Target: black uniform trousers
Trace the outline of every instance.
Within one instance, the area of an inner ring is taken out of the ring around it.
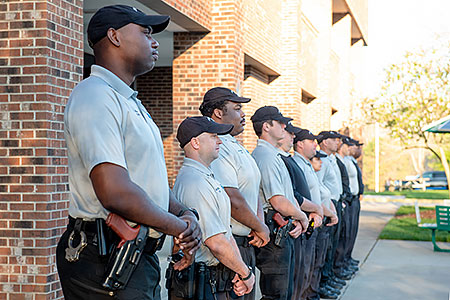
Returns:
[[[305,235],[303,234],[295,240],[295,253],[296,260],[294,274],[294,283],[292,300],[296,300],[305,299],[304,294],[310,283],[312,275],[313,264],[315,259],[315,246],[318,232],[314,231],[310,238],[306,239]]]
[[[101,283],[104,278],[108,259],[107,257],[99,256],[98,247],[93,243],[96,233],[86,232],[88,244],[81,252],[78,261],[74,262],[68,262],[65,258],[65,249],[67,248],[69,236],[72,230],[65,230],[57,246],[56,256],[58,272],[64,296],[66,300],[101,300],[106,299],[141,300],[160,300],[160,289],[159,285],[160,277],[160,270],[158,257],[155,254],[143,253],[139,262],[125,289],[110,294],[110,292],[102,288]]]
[[[348,261],[352,256],[353,249],[355,244],[358,231],[359,227],[360,205],[360,203],[359,196],[355,196],[354,200],[353,198],[352,204],[349,208],[350,216],[350,236],[347,249],[346,250],[345,260]]]
[[[329,242],[329,227],[322,225],[321,227],[314,229],[318,232],[315,248],[315,257],[311,274],[311,278],[309,286],[305,292],[306,299],[314,299],[318,297],[321,277],[321,272],[323,268],[325,263],[327,250]]]
[[[341,230],[340,235],[336,251],[333,269],[334,273],[341,273],[345,269],[346,265],[346,257],[348,246],[350,239],[350,232],[351,226],[350,219],[351,221],[350,214],[350,209],[351,205],[347,203],[342,213],[342,219]]]
[[[235,239],[240,252],[242,258],[244,262],[254,270],[255,270],[256,259],[255,254],[255,248],[250,244],[249,243],[249,238],[246,236],[241,236],[233,235]],[[256,287],[252,288],[254,289],[250,293],[243,296],[239,297],[232,291],[231,290],[230,294],[233,299],[248,300],[253,300],[255,299]]]
[[[275,236],[271,234],[269,243],[263,247],[255,249],[256,255],[256,265],[260,271],[260,287],[262,295],[261,300],[275,299],[280,300],[290,300],[292,295],[295,261],[294,240],[292,237],[288,236],[281,247],[275,245],[274,240]]]
[[[335,206],[337,215],[339,221],[335,226],[330,227],[329,232],[329,242],[330,244],[327,250],[326,261],[323,269],[322,270],[322,274],[321,281],[324,282],[328,281],[332,277],[334,276],[333,271],[333,267],[335,259],[337,246],[340,238],[342,223],[342,201],[331,200]]]

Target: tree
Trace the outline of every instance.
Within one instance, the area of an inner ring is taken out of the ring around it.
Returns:
[[[385,71],[385,78],[378,97],[361,102],[366,121],[377,122],[389,131],[392,136],[400,140],[405,149],[416,148],[425,148],[432,152],[436,157],[441,159],[435,147],[450,139],[445,135],[437,135],[423,132],[422,128],[426,125],[450,114],[450,41],[438,43],[435,47],[419,50],[415,52],[407,52],[399,63],[390,65]]]

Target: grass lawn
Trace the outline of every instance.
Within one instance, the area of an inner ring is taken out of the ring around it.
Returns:
[[[395,215],[387,224],[380,234],[379,238],[381,239],[404,240],[431,241],[431,230],[419,228],[416,221],[414,206],[403,206],[398,209]],[[434,208],[430,207],[420,207],[422,219],[422,223],[435,223]],[[450,242],[450,235],[448,232],[436,231],[436,240],[442,242]]]
[[[424,191],[420,190],[402,190],[404,191],[382,192],[377,193],[373,192],[366,192],[363,194],[370,195],[391,195],[400,196],[398,195],[405,196],[406,198],[423,199],[435,199],[439,200],[444,199],[449,199],[449,194],[448,190],[428,190]]]

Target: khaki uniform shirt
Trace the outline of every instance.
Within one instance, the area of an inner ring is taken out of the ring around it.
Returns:
[[[219,158],[215,160],[211,163],[211,168],[217,181],[225,188],[234,188],[238,189],[255,215],[257,214],[258,204],[259,188],[261,179],[261,175],[254,159],[242,145],[232,136],[228,135],[219,136],[223,143],[220,145]],[[251,229],[244,225],[231,218],[232,234],[242,236],[246,236],[250,233]]]
[[[178,199],[187,206],[191,208],[195,208],[199,214],[199,222],[202,232],[202,244],[200,248],[196,253],[195,258],[195,262],[203,262],[209,266],[217,265],[218,261],[204,244],[207,239],[218,234],[224,234],[228,239],[232,238],[231,227],[230,229],[231,207],[230,200],[224,189],[215,178],[211,170],[199,162],[186,157],[176,179],[173,190],[177,199]]]
[[[292,185],[289,173],[283,161],[280,157],[280,153],[278,149],[265,140],[258,139],[257,146],[252,153],[253,158],[255,159],[261,174],[261,182],[259,196],[264,205],[263,207],[265,212],[269,209],[273,209],[269,201],[273,196],[280,195],[285,197],[297,207],[297,203],[295,199]]]
[[[168,211],[169,203],[169,189],[166,168],[160,131],[146,110],[137,98],[137,93],[113,73],[102,67],[93,64],[91,76],[77,85],[71,95],[65,110],[64,120],[65,126],[64,131],[68,152],[69,181],[70,195],[69,216],[91,220],[97,218],[106,218],[109,212],[102,206],[95,193],[89,175],[94,167],[102,163],[111,163],[122,167],[127,170],[132,181],[145,191],[150,199],[164,210]],[[158,238],[161,234],[151,229],[150,236]]]

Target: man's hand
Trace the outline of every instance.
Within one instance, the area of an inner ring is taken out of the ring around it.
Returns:
[[[194,261],[195,256],[188,253],[183,252],[184,255],[182,259],[174,264],[173,267],[175,270],[180,271],[190,266]]]
[[[299,237],[303,232],[305,232],[307,227],[303,227],[301,223],[297,220],[293,220],[293,225],[294,223],[295,228],[288,233],[294,238],[295,238]]]
[[[314,228],[320,227],[322,224],[323,219],[322,218],[321,216],[315,213],[310,213],[309,218],[309,220],[314,219]]]
[[[330,222],[325,226],[332,226],[338,223],[339,221],[339,220],[336,214],[333,214],[330,218]]]
[[[178,237],[174,237],[174,241],[180,248],[184,252],[192,256],[199,248],[201,244],[201,237],[202,235],[201,230],[196,218],[193,214],[185,214],[179,218],[187,223],[187,227]]]
[[[296,218],[297,221],[300,222],[301,226],[303,229],[302,233],[305,232],[308,226],[309,222],[308,218],[304,212],[300,210],[300,218]]]
[[[248,243],[254,246],[259,248],[264,246],[269,242],[270,238],[270,233],[268,228],[264,223],[263,231],[261,232],[259,232],[252,230],[248,236],[254,238]]]
[[[233,284],[233,289],[237,296],[242,296],[251,292],[254,286],[255,281],[255,277],[253,273],[252,273],[249,279],[244,281],[240,279],[238,274],[235,274],[235,275],[232,281],[234,285]]]

